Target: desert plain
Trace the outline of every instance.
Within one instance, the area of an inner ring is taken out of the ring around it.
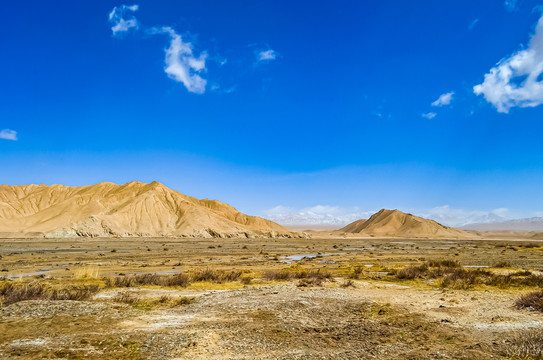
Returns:
[[[540,290],[542,286],[543,241],[510,237],[505,239],[487,238],[479,234],[473,239],[384,238],[332,235],[324,232],[314,232],[305,238],[130,238],[0,239],[2,305],[0,312],[0,357],[8,359],[105,359],[486,359],[536,358],[543,325],[543,312],[518,303],[523,296]]]

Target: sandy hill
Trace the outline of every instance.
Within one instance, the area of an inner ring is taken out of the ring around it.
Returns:
[[[158,182],[149,183],[133,182],[122,185],[104,182],[95,185],[75,187],[59,185],[26,185],[18,186],[0,185],[0,233],[13,233],[51,237],[98,236],[145,236],[149,237],[172,236],[211,237],[243,237],[274,236],[296,237],[301,235],[263,218],[245,215],[227,204],[214,200],[199,200],[170,189]]]
[[[357,233],[365,236],[400,237],[417,237],[440,238],[473,238],[474,236],[460,230],[442,225],[433,220],[426,219],[409,214],[396,210],[392,210],[382,209],[366,220],[358,220],[337,231],[345,233]]]

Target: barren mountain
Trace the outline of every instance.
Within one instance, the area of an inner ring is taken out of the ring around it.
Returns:
[[[89,236],[144,236],[149,237],[172,236],[207,237],[242,237],[275,236],[296,237],[301,236],[275,223],[259,217],[249,216],[222,202],[207,199],[199,200],[170,189],[158,182],[149,183],[133,182],[122,185],[104,182],[95,185],[72,187],[60,185],[26,185],[18,186],[0,185],[0,233],[16,233],[29,236],[64,237]]]
[[[337,231],[348,233],[355,233],[367,236],[417,237],[440,238],[473,238],[474,236],[460,230],[442,225],[432,220],[422,218],[396,210],[389,210],[383,209],[373,215],[367,220],[358,220]]]

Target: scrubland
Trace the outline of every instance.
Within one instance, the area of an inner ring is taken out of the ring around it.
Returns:
[[[339,359],[543,359],[543,242],[528,241],[336,238],[330,239],[90,239],[0,239],[0,358],[101,359],[105,358],[156,359]]]

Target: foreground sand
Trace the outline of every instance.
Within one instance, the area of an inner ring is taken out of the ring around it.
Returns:
[[[543,242],[529,241],[370,239],[330,239],[99,239],[43,240],[10,239],[0,240],[2,276],[7,277],[36,273],[42,275],[22,277],[18,282],[39,281],[52,284],[101,283],[101,279],[119,274],[189,272],[207,268],[229,271],[236,269],[252,279],[248,284],[237,281],[220,283],[196,282],[187,287],[160,288],[153,286],[122,288],[104,288],[85,301],[59,300],[27,300],[4,306],[0,310],[0,358],[56,358],[227,359],[299,359],[310,358],[337,359],[382,358],[401,359],[468,359],[511,358],[504,349],[515,335],[525,330],[543,327],[543,314],[514,308],[514,301],[521,295],[538,289],[525,287],[503,288],[480,286],[464,290],[442,288],[430,281],[401,281],[387,275],[387,270],[439,259],[454,259],[467,266],[490,266],[506,260],[512,268],[489,269],[499,274],[526,268],[537,274],[543,263]],[[281,282],[262,279],[266,271],[286,270],[317,269],[333,274],[333,279],[319,284],[305,284],[297,280]],[[345,288],[346,278],[356,266],[363,268],[363,276]],[[324,255],[300,260],[286,256],[319,254]],[[132,295],[137,301],[122,301]]]

